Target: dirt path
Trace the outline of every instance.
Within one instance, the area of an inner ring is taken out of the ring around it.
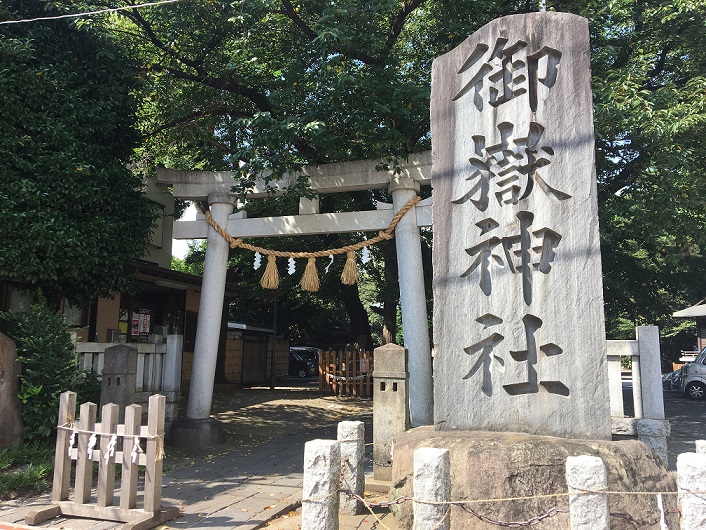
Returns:
[[[220,454],[233,449],[253,447],[274,439],[290,435],[313,428],[334,425],[339,421],[350,420],[359,420],[371,425],[372,419],[372,400],[330,396],[321,396],[318,390],[318,384],[313,380],[290,379],[281,382],[273,391],[266,387],[252,387],[244,388],[233,385],[217,385],[215,388],[212,408],[214,416],[223,423],[227,443],[217,449]]]

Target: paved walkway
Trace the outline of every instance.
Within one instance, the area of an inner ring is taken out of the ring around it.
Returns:
[[[305,442],[317,438],[336,439],[336,422],[309,428],[304,428],[249,449],[222,450],[223,454],[178,457],[176,463],[166,459],[162,495],[164,505],[181,507],[182,516],[163,525],[159,529],[182,529],[193,528],[214,530],[229,529],[253,529],[265,527],[275,530],[293,530],[299,528],[300,522],[297,509],[301,501],[303,455]],[[4,530],[24,525],[24,517],[28,512],[49,503],[49,494],[25,502],[9,502],[0,506],[0,530]],[[119,523],[77,518],[58,517],[44,523],[41,527],[68,530],[108,530],[121,527]],[[389,513],[384,512],[377,515],[384,521],[382,527],[373,515],[341,518],[341,529],[396,528]]]

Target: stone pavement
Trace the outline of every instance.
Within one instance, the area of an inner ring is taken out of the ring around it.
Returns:
[[[179,457],[166,460],[162,494],[164,505],[180,507],[183,515],[164,525],[159,529],[254,529],[264,527],[279,530],[295,530],[301,522],[297,510],[301,500],[303,455],[305,441],[317,438],[335,439],[337,423],[301,428],[257,446],[243,449],[230,449],[219,454]],[[24,517],[30,511],[50,502],[50,494],[28,500],[0,504],[0,530],[25,526]],[[43,528],[60,528],[64,530],[108,530],[121,527],[120,523],[77,518],[58,517],[43,524]],[[396,528],[388,512],[377,514],[384,522],[383,526],[372,516],[342,517],[341,529]],[[367,435],[371,435],[368,423]]]

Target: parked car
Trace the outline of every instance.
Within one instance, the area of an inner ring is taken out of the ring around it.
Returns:
[[[672,385],[674,377],[676,373],[676,370],[675,372],[671,372],[666,374],[663,374],[662,379],[663,386],[663,390],[673,390],[673,386]]]
[[[662,375],[663,389],[666,390],[680,392],[681,390],[681,380],[683,376],[682,371],[683,367],[680,368],[672,372]]]
[[[315,376],[319,374],[318,365],[319,367],[319,357],[322,350],[318,348],[310,346],[290,346],[290,355],[294,353],[306,360],[310,367],[309,371],[311,376]]]
[[[684,365],[679,371],[681,372],[680,389],[685,395],[693,399],[704,399],[706,396],[706,347],[699,354],[694,361]]]

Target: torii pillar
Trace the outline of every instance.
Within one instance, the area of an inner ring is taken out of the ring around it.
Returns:
[[[413,427],[433,424],[433,395],[431,350],[430,346],[420,234],[416,216],[416,207],[414,206],[399,221],[395,230],[402,322],[405,347],[408,351],[410,423]],[[420,188],[419,182],[409,177],[393,177],[390,182],[389,190],[392,196],[394,212],[398,212],[405,204],[416,197]]]
[[[218,444],[224,439],[220,422],[210,417],[220,334],[228,261],[229,243],[209,225],[208,232],[199,313],[194,351],[194,356],[186,418],[175,421],[171,429],[170,443],[177,446],[206,447]],[[223,228],[227,229],[229,215],[234,211],[235,199],[231,193],[218,192],[209,194],[208,201],[212,218]]]

